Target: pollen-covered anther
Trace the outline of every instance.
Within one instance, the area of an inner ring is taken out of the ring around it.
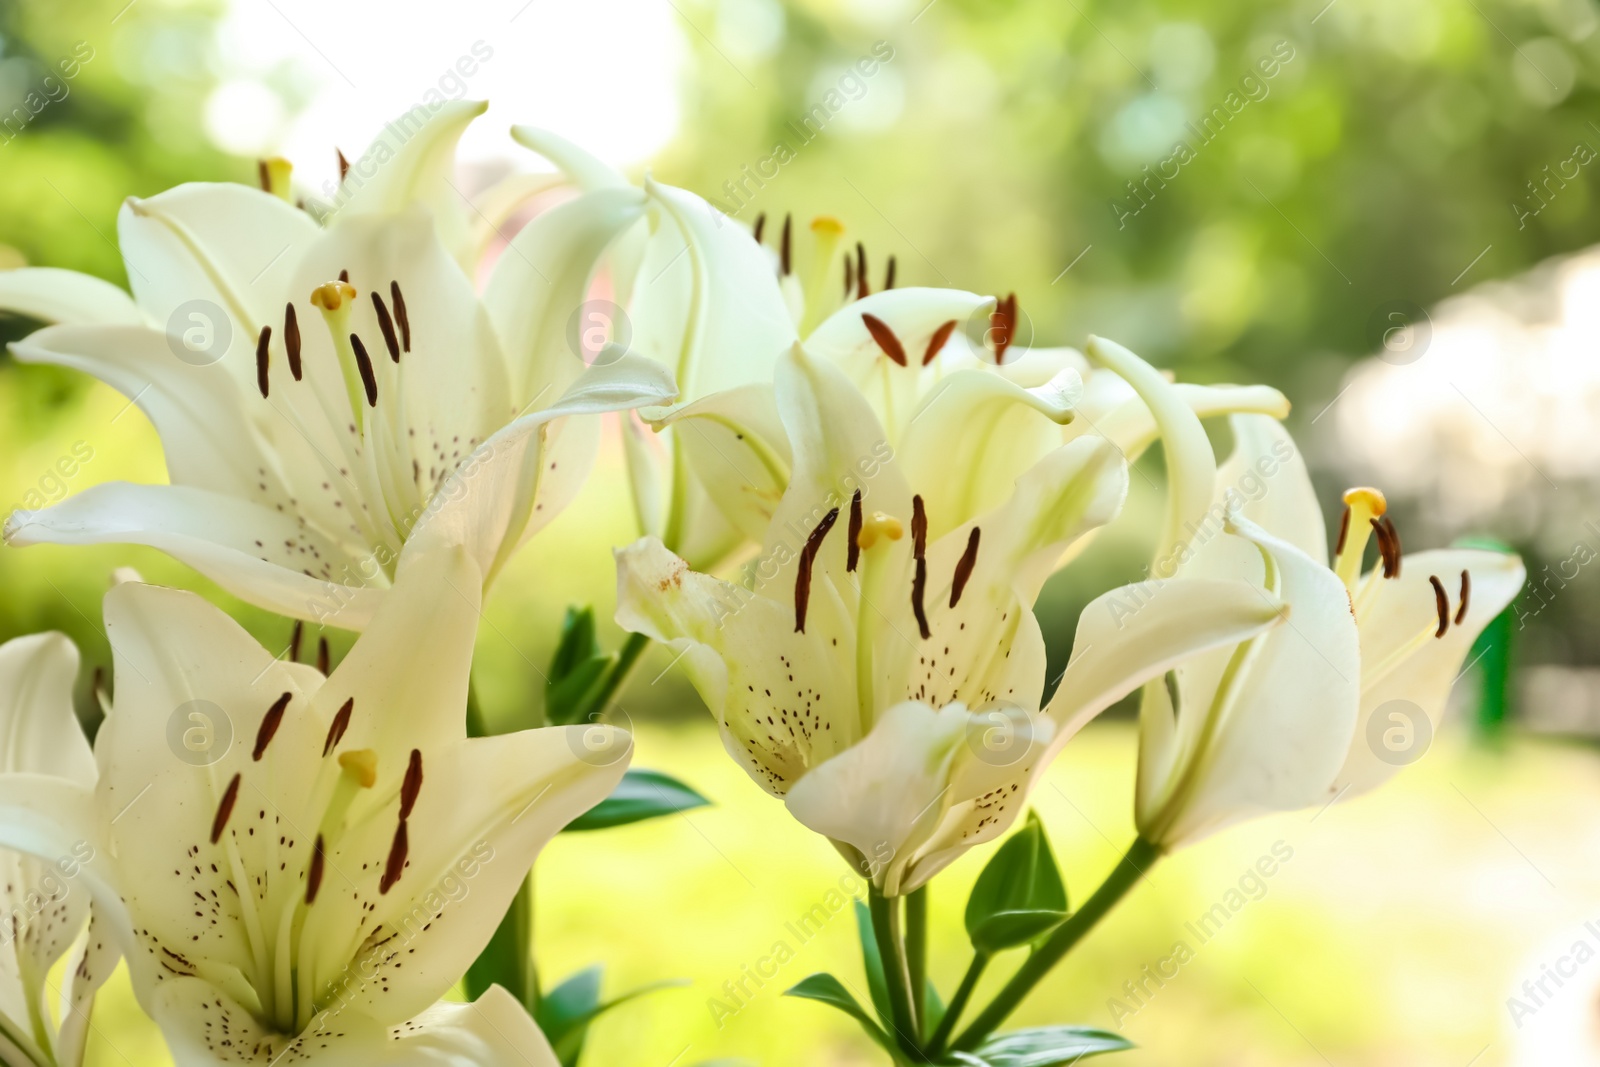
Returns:
[[[879,347],[893,362],[902,367],[908,366],[907,356],[903,345],[889,325],[870,313],[862,313],[861,318],[870,335]]]
[[[926,640],[932,636],[924,604],[927,579],[926,547],[928,526],[923,500],[920,494],[913,497],[912,535],[913,539],[914,570],[911,595],[913,612],[918,624],[921,637]]]
[[[399,363],[401,352],[393,321],[381,295],[376,291],[372,291],[371,297],[383,339],[391,357],[392,362]]]
[[[861,547],[859,539],[863,528],[864,520],[861,489],[857,488],[853,493],[847,531],[847,572],[854,572],[858,566]]]
[[[858,241],[855,246],[856,256],[856,268],[857,298],[861,299],[871,294],[867,274],[867,266],[866,255],[863,244]]]
[[[815,560],[828,533],[838,519],[839,510],[836,506],[826,514],[809,536],[800,554],[797,566],[794,602],[796,623],[795,632],[804,633]]]
[[[943,348],[948,341],[958,324],[956,320],[952,319],[945,322],[931,335],[929,343],[922,359],[922,366],[930,364]]]
[[[353,709],[354,700],[352,696],[346,700],[334,717],[330,725],[325,741],[323,756],[328,756],[342,739],[349,725]]]
[[[1384,514],[1379,521],[1387,536],[1388,541],[1392,548],[1393,563],[1392,574],[1386,566],[1384,577],[1397,579],[1400,577],[1403,554],[1400,537],[1397,528],[1389,515]]]
[[[210,841],[213,845],[218,843],[226,827],[237,800],[238,794],[242,779],[242,775],[236,771],[220,801],[214,817],[211,830]]]
[[[949,607],[955,608],[973,572],[977,560],[981,531],[979,527],[974,526],[970,532],[967,544],[956,566],[953,577]]]
[[[766,213],[762,212],[757,215],[752,228],[752,237],[757,244],[763,244],[763,237],[766,220]]]
[[[391,301],[396,322],[399,327],[401,343],[403,351],[410,352],[412,348],[411,330],[407,306],[399,284],[397,280],[392,280],[390,286]]]
[[[307,884],[305,901],[308,906],[314,903],[323,877],[325,859],[323,834],[319,833],[316,837],[312,856],[307,874]]]
[[[294,305],[291,301],[285,304],[284,339],[290,372],[295,381],[302,380],[301,346],[302,341]]]
[[[386,894],[399,880],[406,864],[409,847],[407,822],[403,817],[399,822],[385,863],[385,867],[379,883],[379,894]]]
[[[291,692],[284,692],[269,708],[260,725],[252,752],[252,760],[258,762],[262,759],[269,745],[279,728],[288,705],[292,697]]]
[[[1435,638],[1442,638],[1448,630],[1451,619],[1450,608],[1448,596],[1438,576],[1430,576],[1429,580],[1434,590],[1436,602],[1436,609],[1438,617],[1438,626],[1435,634]]]
[[[1398,578],[1400,567],[1400,553],[1397,533],[1388,517],[1384,517],[1370,519],[1369,524],[1376,535],[1380,557],[1382,577],[1386,579]]]
[[[369,353],[358,335],[353,333],[349,337],[350,342],[369,407],[376,407],[378,394],[374,368]]]
[[[329,675],[330,665],[330,650],[326,636],[319,636],[316,660],[315,666],[319,672],[325,676]]]
[[[792,214],[786,213],[781,231],[780,242],[780,276],[787,276],[792,273],[793,266],[792,257]]]
[[[358,749],[344,752],[339,755],[338,760],[341,769],[363,788],[370,788],[376,783],[378,754],[372,749]]]
[[[990,317],[990,335],[994,348],[994,357],[997,365],[1004,363],[1005,353],[1015,339],[1017,316],[1017,299],[1015,294],[1011,292],[1005,299],[998,301]]]
[[[1464,569],[1461,573],[1460,579],[1460,604],[1454,617],[1454,621],[1457,626],[1463,625],[1469,608],[1471,589],[1470,571]]]
[[[257,373],[257,384],[262,397],[267,399],[269,391],[269,371],[271,326],[263,326],[259,335],[255,354]]]
[[[419,750],[413,749],[410,754],[407,769],[401,791],[400,818],[404,820],[410,816],[420,793],[423,780],[422,756]]]

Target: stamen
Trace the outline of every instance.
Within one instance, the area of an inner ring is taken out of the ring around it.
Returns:
[[[795,632],[803,633],[804,631],[815,559],[827,534],[835,523],[840,510],[836,507],[828,512],[808,537],[798,560],[794,601],[796,621]]]
[[[847,532],[848,536],[847,549],[847,572],[854,572],[858,566],[861,547],[859,541],[863,525],[862,491],[858,487],[853,494]]]
[[[766,218],[765,212],[760,212],[756,218],[752,230],[752,236],[756,243],[763,244],[763,235]]]
[[[261,722],[252,753],[252,760],[257,762],[261,760],[267,748],[281,724],[283,716],[292,696],[291,692],[284,692],[271,706]]]
[[[350,277],[348,269],[342,269],[339,274],[339,280],[346,284],[350,284]]]
[[[996,366],[1004,363],[1004,354],[1014,340],[1017,301],[1015,294],[1011,293],[1004,300],[997,302],[996,308],[991,314],[991,330],[994,335],[995,357]]]
[[[395,318],[400,328],[402,347],[405,352],[410,352],[412,347],[409,320],[406,305],[398,281],[391,281],[391,299]]]
[[[1380,519],[1374,518],[1368,520],[1377,537],[1382,577],[1391,579],[1396,562],[1394,555],[1394,547],[1388,532]]]
[[[271,193],[271,179],[267,163],[265,158],[258,160],[258,184],[262,192]]]
[[[1351,513],[1350,508],[1346,504],[1343,514],[1334,554],[1337,556],[1343,553],[1348,535],[1350,524]]]
[[[894,288],[896,272],[896,258],[892,253],[887,260],[884,285],[883,290],[889,290]]]
[[[380,894],[386,894],[398,881],[404,869],[408,852],[408,834],[406,821],[402,818],[397,827],[380,881],[379,888]]]
[[[1455,624],[1459,626],[1463,624],[1468,612],[1471,590],[1471,584],[1469,571],[1464,569],[1461,573],[1460,598],[1460,604],[1454,619]]]
[[[323,756],[327,757],[342,739],[349,725],[353,709],[353,697],[347,699],[336,714],[331,723],[325,742]]]
[[[952,319],[942,324],[932,335],[922,361],[922,366],[927,366],[939,353],[948,341],[958,324],[957,320]]]
[[[350,340],[369,406],[375,408],[377,400],[377,385],[373,366],[369,355],[358,335],[351,333]]]
[[[1438,627],[1434,636],[1441,639],[1447,631],[1450,623],[1450,614],[1448,597],[1439,579],[1435,576],[1430,576],[1429,580],[1434,589],[1436,600],[1436,608],[1438,615]]]
[[[347,176],[350,168],[350,162],[345,156],[342,151],[336,148],[336,153],[338,164],[340,182],[343,183]]]
[[[931,637],[931,631],[924,608],[924,599],[927,576],[926,555],[927,521],[923,501],[920,494],[913,497],[913,509],[912,526],[914,561],[915,567],[912,586],[912,605],[922,638],[927,639]]]
[[[955,568],[949,606],[955,608],[975,567],[980,539],[980,528],[974,526],[969,535],[967,545]]]
[[[263,398],[268,397],[269,387],[269,346],[271,334],[271,326],[263,326],[259,335],[256,351],[256,360],[258,387]]]
[[[386,305],[377,291],[372,291],[371,296],[385,344],[394,363],[399,363],[401,351],[395,332],[394,325]]]
[[[1394,562],[1392,575],[1385,573],[1385,577],[1399,578],[1401,574],[1401,567],[1403,556],[1401,541],[1397,528],[1389,515],[1385,514],[1380,520],[1387,534],[1393,549]]]
[[[1382,493],[1375,489],[1359,487],[1347,491],[1343,498],[1349,512],[1334,563],[1335,572],[1350,594],[1354,594],[1361,569],[1367,541],[1380,525],[1372,521],[1383,517],[1388,507]],[[1389,550],[1392,556],[1399,546],[1396,541]],[[1382,553],[1385,538],[1380,535],[1379,546]],[[1385,556],[1386,574],[1390,557]]]
[[[857,299],[864,298],[870,294],[869,285],[867,277],[866,255],[864,250],[864,246],[859,240],[856,244],[856,265]]]
[[[786,213],[781,233],[780,248],[780,276],[787,276],[792,273],[792,213]]]
[[[908,366],[907,357],[903,346],[890,327],[880,319],[869,313],[862,313],[861,317],[870,335],[888,357],[901,367]]]
[[[360,749],[343,752],[339,755],[338,762],[342,770],[351,775],[362,788],[370,788],[376,783],[377,763],[377,753],[371,749]]]
[[[329,675],[330,657],[329,645],[325,636],[319,637],[316,665],[317,670],[325,676]]]
[[[305,901],[308,906],[314,903],[322,880],[324,865],[324,843],[323,836],[319,833],[315,840],[313,853],[307,877],[307,887]]]
[[[844,266],[844,297],[848,302],[855,287],[854,276],[854,259],[847,250],[843,258]]]
[[[210,842],[214,845],[219,841],[230,817],[236,802],[242,778],[241,774],[236,772],[225,791],[214,817],[210,838]]]
[[[292,165],[288,160],[281,157],[269,157],[258,162],[258,180],[262,190],[287,202],[291,200],[291,187]]]
[[[410,755],[409,761],[401,792],[400,816],[402,820],[407,819],[413,810],[421,788],[423,779],[422,758],[419,749],[412,749]]]
[[[284,339],[287,352],[289,368],[294,381],[302,380],[301,339],[296,312],[292,302],[287,302],[285,309]]]
[[[290,646],[288,652],[288,661],[293,662],[298,662],[303,635],[304,624],[302,620],[296,620],[292,629]]]

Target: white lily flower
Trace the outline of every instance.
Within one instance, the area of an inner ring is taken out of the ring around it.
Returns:
[[[334,1065],[555,1063],[529,1016],[502,990],[471,1005],[436,1005],[487,943],[540,848],[566,823],[607,795],[622,775],[632,745],[626,733],[599,726],[548,728],[474,740],[464,737],[463,714],[479,606],[480,575],[470,554],[459,549],[413,556],[372,624],[332,675],[275,658],[225,615],[194,594],[133,583],[116,585],[105,598],[105,621],[114,656],[115,697],[95,744],[98,783],[38,772],[0,775],[0,845],[51,860],[88,841],[94,853],[79,875],[127,959],[140,1005],[158,1022],[179,1064],[313,1062]]]
[[[669,375],[656,362],[625,355],[586,366],[564,336],[572,311],[582,302],[602,251],[644,211],[644,195],[628,189],[586,197],[544,213],[509,243],[481,298],[444,242],[435,213],[456,136],[482,105],[448,106],[359,188],[327,229],[273,194],[234,185],[188,185],[124,206],[118,228],[135,298],[94,280],[50,270],[0,272],[0,307],[57,321],[13,346],[17,359],[82,369],[120,390],[145,411],[161,434],[171,485],[98,485],[50,509],[15,512],[5,528],[10,543],[138,543],[162,549],[247,600],[284,614],[359,630],[371,619],[412,533],[441,509],[472,512],[478,563],[487,581],[577,493],[594,454],[598,413],[660,402],[675,394]]]
[[[1118,623],[1109,594],[1089,606],[1080,622],[1074,656],[1049,706],[1043,706],[1046,649],[1030,607],[1066,546],[1116,513],[1126,492],[1126,466],[1113,444],[1094,436],[1059,446],[1019,476],[1009,497],[971,520],[939,513],[948,497],[940,483],[976,483],[988,454],[959,438],[893,454],[869,402],[839,368],[798,345],[779,365],[775,405],[792,447],[793,468],[747,585],[702,575],[652,537],[620,551],[618,622],[672,646],[719,724],[726,748],[756,782],[784,802],[799,821],[827,837],[888,896],[913,891],[968,848],[1004,833],[1022,807],[1028,788],[1063,743],[1087,720],[1141,683],[1198,650],[1238,640],[1279,622],[1279,606],[1240,582],[1181,583],[1129,626]]]
[[[81,935],[90,919],[90,894],[76,881],[83,864],[93,858],[93,846],[81,839],[59,854],[42,859],[9,851],[0,852],[0,909],[0,1062],[41,1067],[76,1067],[82,1061],[93,995],[117,963],[116,950],[100,944],[103,934],[96,926],[77,955],[56,1017],[49,1006],[49,971]],[[15,639],[0,646],[0,773],[50,775],[92,789],[96,774],[93,755],[77,723],[72,707],[72,691],[79,664],[78,651],[66,637],[53,633]]]
[[[1521,587],[1522,566],[1514,556],[1470,550],[1420,553],[1401,562],[1400,545],[1380,492],[1362,489],[1347,494],[1346,531],[1329,567],[1324,523],[1303,459],[1279,421],[1262,415],[1234,415],[1235,453],[1217,470],[1198,420],[1172,386],[1119,346],[1096,339],[1089,350],[1139,390],[1168,447],[1170,518],[1151,573],[1172,578],[1168,590],[1192,580],[1249,582],[1289,606],[1288,624],[1231,647],[1218,647],[1174,668],[1165,685],[1152,683],[1144,692],[1136,821],[1143,838],[1166,849],[1180,847],[1252,816],[1318,805],[1347,791],[1371,788],[1406,762],[1372,747],[1367,727],[1375,713],[1399,699],[1410,716],[1399,725],[1429,732],[1442,715],[1448,690],[1473,639]],[[1363,578],[1361,556],[1376,529],[1381,563]],[[1149,609],[1161,594],[1132,596],[1122,607],[1124,617]]]

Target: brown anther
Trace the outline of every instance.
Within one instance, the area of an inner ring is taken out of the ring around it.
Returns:
[[[924,606],[924,601],[927,577],[926,551],[927,531],[927,520],[922,497],[915,494],[913,501],[912,532],[913,536],[914,570],[912,589],[912,606],[922,639],[931,638],[931,632]]]
[[[792,273],[792,214],[786,213],[781,233],[780,246],[780,276],[787,276]]]
[[[379,884],[380,895],[385,894],[398,882],[404,869],[408,853],[408,833],[406,820],[401,819],[397,827]]]
[[[302,380],[301,339],[296,312],[292,302],[287,302],[285,308],[284,339],[290,372],[295,381]]]
[[[1468,612],[1471,592],[1471,584],[1469,571],[1464,569],[1461,573],[1460,596],[1460,603],[1453,620],[1457,626],[1461,626],[1464,622]]]
[[[261,722],[252,752],[252,760],[259,763],[281,724],[284,714],[292,696],[291,692],[284,692],[271,706]]]
[[[336,154],[337,158],[340,182],[343,183],[347,176],[351,165],[350,162],[340,149],[336,148]]]
[[[1450,613],[1448,597],[1441,582],[1437,576],[1430,576],[1429,580],[1434,589],[1436,600],[1436,609],[1438,616],[1438,627],[1434,637],[1442,638],[1447,631],[1450,623]]]
[[[869,313],[862,313],[861,317],[870,335],[886,355],[899,366],[904,367],[908,365],[906,353],[903,346],[891,328],[884,321]]]
[[[270,173],[267,161],[261,158],[258,162],[258,183],[262,191],[272,193],[272,186]]]
[[[391,316],[381,296],[377,291],[372,291],[371,297],[384,341],[393,362],[397,364],[400,360],[401,351]]]
[[[210,842],[214,845],[219,841],[226,826],[236,803],[240,785],[242,780],[242,775],[236,772],[223,794],[213,821],[210,838]]]
[[[401,820],[408,819],[413,810],[423,782],[423,773],[422,758],[419,749],[412,749],[410,755],[407,769],[403,782],[400,799],[400,816]]]
[[[795,632],[804,633],[815,559],[821,548],[824,540],[839,516],[839,510],[836,506],[827,513],[808,537],[799,557],[794,598],[796,624]]]
[[[973,526],[966,547],[955,568],[949,605],[952,609],[956,607],[967,583],[971,576],[975,567],[980,541],[980,527]]]
[[[350,277],[348,269],[342,269],[339,274],[339,280],[348,285],[350,282]]]
[[[412,347],[411,332],[406,304],[397,280],[391,282],[390,294],[395,319],[400,329],[400,336],[403,351],[410,352]]]
[[[853,494],[847,530],[848,537],[847,546],[847,572],[854,572],[858,566],[860,553],[859,537],[862,529],[864,520],[861,489],[857,488]]]
[[[374,369],[369,355],[358,335],[351,333],[350,341],[369,406],[375,408],[377,400],[377,386]]]
[[[1387,534],[1393,551],[1393,569],[1392,574],[1386,572],[1385,577],[1398,579],[1401,574],[1403,555],[1401,541],[1396,527],[1391,517],[1385,513],[1379,520]]]
[[[1017,311],[1017,298],[1013,293],[997,303],[995,310],[991,314],[991,329],[995,350],[995,361],[997,365],[1003,363],[1005,353],[1014,340]]]
[[[887,259],[885,275],[885,280],[883,286],[883,290],[890,290],[894,288],[896,273],[896,258],[892,253]]]
[[[316,669],[325,676],[329,675],[330,659],[330,654],[328,642],[325,636],[319,636]]]
[[[760,212],[756,218],[752,230],[752,236],[756,243],[762,244],[766,216],[765,212]]]
[[[1351,515],[1351,510],[1347,504],[1344,510],[1339,533],[1336,542],[1335,555],[1342,554],[1348,537]]]
[[[333,718],[326,737],[323,754],[324,758],[329,755],[342,739],[349,725],[353,709],[353,697],[347,699]]]
[[[1382,575],[1385,579],[1394,577],[1394,573],[1398,566],[1398,560],[1395,554],[1395,547],[1389,531],[1379,519],[1373,518],[1368,520],[1376,536],[1382,569]]]
[[[298,662],[304,629],[304,624],[302,620],[296,620],[293,626],[287,657],[290,662]]]
[[[863,244],[859,240],[856,244],[856,267],[857,299],[865,298],[870,292],[867,274],[866,256]]]
[[[319,833],[315,840],[313,852],[307,876],[307,885],[305,901],[308,906],[314,903],[322,880],[325,858],[323,836]]]
[[[271,330],[270,326],[263,326],[259,335],[256,350],[256,364],[258,388],[263,398],[267,398],[269,391],[269,349]]]
[[[931,363],[948,341],[958,324],[957,320],[951,319],[942,324],[932,335],[922,360],[922,365],[926,366]]]
[[[854,275],[854,259],[848,251],[843,255],[844,269],[844,298],[849,301],[855,288]]]

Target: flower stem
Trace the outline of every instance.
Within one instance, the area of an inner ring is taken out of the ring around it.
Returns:
[[[582,716],[574,721],[583,722],[597,722],[625,683],[650,643],[649,637],[636,633],[630,633],[600,689],[596,692]]]
[[[927,1005],[926,982],[927,939],[927,887],[923,886],[905,897],[905,938],[908,979],[916,1038],[920,1043],[926,1035]]]
[[[928,1043],[929,1051],[936,1055],[941,1052],[953,1031],[991,957],[981,952],[975,952],[970,965],[946,1010],[944,1017]]]
[[[919,1056],[919,1042],[912,1008],[904,942],[902,936],[898,897],[884,897],[874,886],[869,892],[869,905],[874,933],[884,971],[890,1005],[891,1019],[897,1042],[909,1056]]]
[[[1161,853],[1161,848],[1139,836],[1116,867],[1090,898],[1034,951],[990,1003],[952,1045],[953,1049],[970,1051],[998,1028],[1031,990],[1143,877]]]

